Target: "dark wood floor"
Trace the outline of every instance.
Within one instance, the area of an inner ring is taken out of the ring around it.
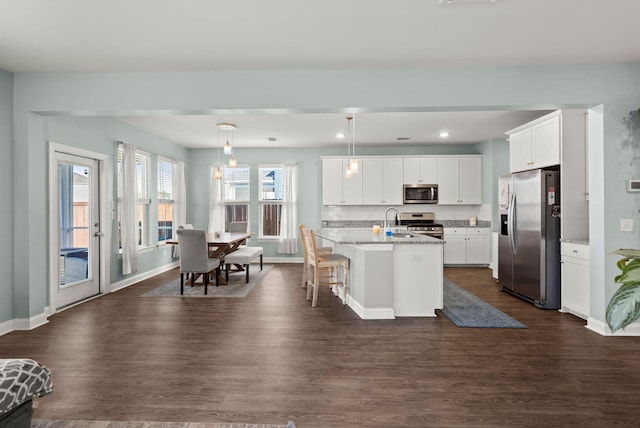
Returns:
[[[301,265],[276,265],[246,299],[140,298],[143,293],[177,276],[175,270],[52,316],[48,324],[32,331],[14,332],[0,337],[1,357],[29,357],[41,361],[53,371],[55,393],[40,400],[34,418],[69,419],[281,423],[293,418],[298,428],[327,427],[598,426],[640,423],[640,338],[603,337],[584,328],[585,321],[556,311],[544,311],[498,291],[488,269],[472,268],[445,269],[445,276],[527,325],[528,329],[459,329],[445,317],[400,319],[391,321],[362,321],[326,289],[321,291],[317,308],[310,308],[299,285]]]

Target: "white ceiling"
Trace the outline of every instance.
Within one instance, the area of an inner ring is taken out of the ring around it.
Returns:
[[[236,124],[238,128],[232,133],[221,132],[219,141],[224,142],[229,135],[235,147],[315,147],[344,146],[347,140],[335,138],[337,133],[346,130],[347,122],[345,113],[305,113],[300,114],[245,114],[214,116],[205,115],[195,116],[163,116],[125,117],[120,119],[157,136],[190,148],[204,148],[219,147],[216,123],[229,122]],[[355,125],[356,145],[374,145],[469,144],[475,144],[486,140],[506,137],[504,132],[543,115],[549,111],[479,111],[475,112],[446,112],[360,113],[355,115]],[[438,137],[441,130],[447,130],[452,134],[446,139]],[[409,140],[398,141],[397,138],[408,138]],[[267,138],[277,138],[274,143]]]
[[[16,73],[186,71],[224,70],[396,68],[457,65],[514,65],[640,62],[637,38],[637,21],[640,14],[640,0],[495,0],[461,0],[464,4],[441,5],[438,0],[236,0],[232,1],[206,0],[0,0],[0,68]],[[164,116],[124,118],[130,123],[191,148],[217,143],[216,122],[231,121],[237,124],[236,145],[262,146],[266,137],[277,137],[277,146],[334,144],[336,128],[344,122],[344,114],[321,114],[206,116]],[[440,142],[433,135],[443,127],[452,130],[451,143],[469,143],[504,137],[504,131],[544,112],[459,112],[451,113],[363,113],[357,117],[357,139],[369,144],[391,144],[398,137],[410,136],[409,144]]]

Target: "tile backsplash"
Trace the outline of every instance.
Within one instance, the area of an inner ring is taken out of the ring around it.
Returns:
[[[415,205],[406,205],[392,206],[400,212],[434,212],[436,220],[467,220],[471,217],[474,216],[481,220],[491,221],[491,204],[454,206],[448,205],[441,205],[417,204]],[[323,206],[322,211],[322,220],[384,220],[384,213],[388,206]]]

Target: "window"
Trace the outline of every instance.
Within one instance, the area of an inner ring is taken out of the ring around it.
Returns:
[[[259,166],[259,207],[260,205],[259,234],[259,238],[278,238],[280,234],[282,206],[283,201],[284,169],[282,165],[275,165],[271,166]]]
[[[250,184],[250,170],[248,166],[238,166],[234,168],[228,167],[223,167],[223,199],[225,207],[225,231],[229,231],[229,226],[231,222],[249,222]]]
[[[158,158],[157,165],[157,191],[158,205],[157,209],[158,219],[158,242],[162,242],[172,238],[172,227],[174,200],[175,195],[173,195],[174,171],[175,162],[168,159]]]
[[[137,218],[138,222],[137,229],[137,239],[139,247],[145,247],[149,245],[149,239],[148,224],[150,199],[148,189],[148,174],[149,154],[138,150],[136,152],[136,183],[137,187],[136,192],[138,200],[137,209]],[[118,147],[118,173],[122,167],[122,148]],[[119,237],[119,248],[121,248],[121,242]],[[120,219],[118,221],[120,225]]]

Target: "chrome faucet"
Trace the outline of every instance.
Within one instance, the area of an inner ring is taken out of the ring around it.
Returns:
[[[390,207],[385,210],[384,219],[384,229],[386,230],[388,226],[388,219],[387,221],[388,213],[391,209],[392,210],[395,212],[397,218],[398,212],[395,208],[391,207]]]

